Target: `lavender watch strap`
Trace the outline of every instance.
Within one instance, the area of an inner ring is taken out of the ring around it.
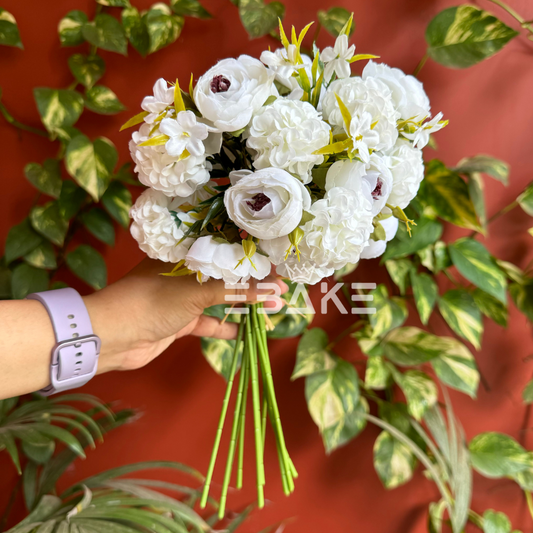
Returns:
[[[48,395],[82,386],[92,378],[96,373],[100,344],[100,339],[93,332],[90,318],[82,298],[74,289],[69,288],[30,294],[26,298],[37,300],[44,305],[49,314],[54,330],[57,343],[53,350],[50,371],[51,385],[39,392],[44,395]]]

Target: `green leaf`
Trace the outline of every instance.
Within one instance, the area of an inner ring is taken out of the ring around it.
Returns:
[[[127,40],[124,30],[119,22],[113,16],[103,13],[99,13],[93,21],[82,26],[82,35],[89,43],[101,49],[122,54],[127,56]]]
[[[284,14],[284,6],[279,2],[271,2],[266,4],[264,0],[240,0],[239,5],[239,16],[244,27],[251,39],[259,38],[275,30],[278,25],[278,18],[282,19]]]
[[[355,271],[358,265],[357,263],[347,263],[345,266],[335,271],[334,275],[334,279],[337,281],[341,279]]]
[[[11,282],[11,271],[5,264],[4,259],[0,259],[0,300],[6,299],[10,299],[12,295]],[[0,400],[0,414],[2,409]]]
[[[524,389],[522,393],[522,396],[524,403],[528,404],[533,403],[533,380],[530,380]]]
[[[12,227],[7,236],[5,246],[5,260],[6,264],[10,263],[14,260],[30,252],[38,246],[42,241],[42,237],[33,230],[28,219],[24,219],[22,222]]]
[[[399,288],[402,295],[404,295],[409,285],[409,273],[413,270],[414,266],[412,262],[408,259],[397,259],[395,260],[390,260],[385,262],[385,265],[390,276],[393,281]]]
[[[484,232],[486,232],[487,226],[487,218],[484,191],[484,184],[481,175],[477,173],[474,173],[467,176],[467,182],[469,194],[473,204],[477,217]]]
[[[475,359],[465,345],[453,338],[447,338],[449,347],[436,358],[431,361],[431,363],[439,380],[450,387],[463,392],[474,398],[476,397],[479,381],[479,374]]]
[[[67,147],[65,160],[67,169],[69,173],[77,182],[80,186],[84,189],[97,201],[107,189],[111,175],[118,159],[118,154],[113,144],[107,139],[103,137],[98,137],[93,143],[84,135],[79,135],[71,140]]]
[[[525,450],[521,445],[508,435],[496,432],[489,432],[480,434],[473,438],[469,445],[472,464],[477,471],[486,477],[491,478],[499,478],[508,476],[512,476],[517,473],[533,467],[533,457],[532,453]]]
[[[235,340],[218,339],[206,337],[201,337],[201,347],[203,355],[209,364],[216,372],[227,380],[229,379],[235,348]],[[242,346],[238,355],[238,368],[242,357]]]
[[[24,173],[29,182],[40,191],[54,198],[58,198],[61,190],[62,183],[60,165],[58,159],[46,159],[42,166],[36,163],[28,163],[24,169]]]
[[[508,518],[504,513],[491,510],[486,510],[483,515],[483,533],[511,533],[511,523]]]
[[[82,222],[89,232],[93,234],[97,238],[108,245],[113,246],[115,242],[115,232],[113,224],[108,214],[104,211],[96,207],[85,213],[81,217]]]
[[[449,291],[439,298],[438,303],[439,310],[443,317],[450,327],[456,334],[472,343],[478,351],[481,346],[481,338],[483,331],[483,327],[481,314],[475,303],[473,298],[470,293],[462,289],[458,289]]]
[[[407,309],[404,301],[399,298],[389,298],[387,289],[385,285],[381,284],[369,293],[374,300],[368,302],[368,307],[375,307],[376,313],[369,315],[369,320],[373,329],[371,337],[376,338],[381,337],[389,331],[402,325],[405,321],[407,317]]]
[[[21,41],[18,27],[14,16],[9,12],[2,8],[0,8],[0,45],[12,46],[24,49],[23,45]]]
[[[420,193],[424,199],[425,203],[430,206],[439,217],[460,227],[482,231],[482,229],[477,218],[474,206],[469,193],[468,186],[464,180],[457,174],[448,168],[439,160],[433,160],[426,164],[426,174],[420,189]]]
[[[483,314],[498,324],[504,327],[507,327],[508,313],[507,306],[486,292],[478,288],[476,288],[472,294],[475,302],[477,306]]]
[[[368,411],[368,407],[364,399],[359,398],[358,376],[353,366],[345,361],[338,359],[334,368],[306,376],[305,392],[309,411],[321,434],[327,453],[347,443],[365,427],[366,419],[364,415]]]
[[[471,174],[480,173],[485,174],[499,181],[507,186],[508,184],[510,167],[507,163],[488,155],[480,154],[475,156],[465,158],[460,161],[455,169],[456,172],[464,174]]]
[[[113,180],[102,197],[101,201],[108,213],[127,230],[129,223],[129,214],[132,204],[132,197],[130,191],[121,183]]]
[[[506,304],[506,280],[505,276],[483,244],[471,238],[462,238],[449,245],[449,251],[453,263],[464,277],[478,287],[496,298],[504,304]]]
[[[330,342],[327,334],[322,328],[312,328],[304,332],[299,342],[297,350],[295,367],[291,376],[291,381],[301,377],[332,369],[336,364],[335,360],[326,348]]]
[[[372,389],[379,390],[385,389],[389,386],[391,375],[390,369],[382,356],[372,356],[368,358],[365,373],[365,386]]]
[[[434,245],[435,271],[437,273],[447,268],[452,264],[447,245],[442,241],[437,241]]]
[[[383,256],[383,261],[400,257],[404,257],[412,254],[422,249],[438,240],[442,233],[442,224],[436,220],[424,217],[422,217],[416,221],[417,226],[412,229],[412,236],[409,237],[404,224],[400,224],[395,238],[387,244],[387,248]]]
[[[415,459],[410,450],[407,446],[393,437],[386,431],[382,431],[376,440],[374,446],[374,466],[377,473],[385,488],[392,489],[402,485],[409,481],[412,477],[415,463]]]
[[[529,185],[526,189],[517,199],[517,201],[520,206],[528,215],[533,216],[533,185]]]
[[[524,284],[513,283],[508,287],[512,298],[517,308],[526,316],[529,321],[533,322],[533,279]]]
[[[127,108],[119,101],[119,100],[115,93],[110,89],[101,85],[96,85],[85,92],[85,104],[88,109],[94,112],[105,115],[111,115],[119,113]]]
[[[476,64],[490,57],[500,50],[503,46],[519,33],[507,26],[498,19],[489,13],[471,5],[461,5],[443,10],[431,21],[426,30],[426,40],[428,44],[428,53],[432,59],[445,66],[452,68],[466,68]]]
[[[73,10],[66,15],[60,22],[58,28],[59,38],[62,46],[76,46],[81,44],[84,42],[84,38],[82,34],[82,28],[88,21],[87,15],[83,12],[79,10]]]
[[[129,41],[132,45],[143,57],[147,55],[150,47],[150,38],[144,18],[142,18],[137,8],[130,6],[122,11],[122,23],[126,35]]]
[[[126,8],[131,5],[130,4],[129,0],[95,0],[100,4],[105,6],[114,7],[121,7]]]
[[[30,220],[33,227],[36,231],[58,246],[62,246],[67,233],[69,224],[61,215],[59,209],[58,201],[53,201],[41,206],[37,206],[32,209],[30,213]]]
[[[88,245],[82,244],[78,248],[66,255],[66,262],[70,270],[77,276],[93,288],[97,290],[101,289],[107,285],[107,270],[105,261],[101,254]]]
[[[189,16],[198,18],[203,19],[209,19],[213,17],[201,4],[198,0],[171,0],[170,5],[175,14],[182,16]]]
[[[34,429],[46,436],[59,441],[63,443],[76,454],[85,459],[85,454],[81,445],[77,438],[66,429],[46,423],[37,423],[33,425]]]
[[[318,18],[319,22],[329,33],[335,37],[338,37],[341,31],[350,18],[351,14],[348,10],[342,7],[332,7],[326,11],[322,10],[318,10]],[[350,37],[355,30],[355,22],[353,22],[350,31]]]
[[[78,92],[68,89],[55,89],[38,87],[33,90],[35,99],[41,119],[48,132],[55,133],[57,129],[71,126],[75,124],[83,111],[83,98]]]
[[[450,340],[457,341],[448,337],[441,337],[433,335],[415,327],[404,327],[395,329],[388,333],[383,342],[384,353],[389,360],[398,365],[403,366],[409,366],[418,365],[434,359],[443,353],[446,353],[450,348]]]
[[[421,322],[425,325],[427,324],[437,299],[438,295],[438,286],[432,277],[424,272],[419,274],[412,270],[411,275],[411,279],[416,307],[420,317]]]
[[[409,370],[402,374],[396,370],[392,372],[394,379],[402,390],[406,398],[409,413],[418,421],[422,419],[426,411],[435,405],[438,399],[438,393],[436,385],[432,379],[426,374],[418,370]]]
[[[51,242],[45,241],[24,256],[25,262],[37,268],[46,269],[53,269],[57,268],[56,254]]]
[[[43,464],[49,461],[55,450],[55,444],[54,440],[48,440],[44,443],[32,443],[28,441],[22,441],[22,449],[25,455],[34,462],[39,464]]]
[[[169,6],[163,3],[155,3],[145,15],[145,22],[150,40],[149,53],[153,53],[170,44],[176,41],[181,33],[184,23],[184,18],[173,14]]]
[[[88,56],[83,54],[74,54],[68,58],[68,66],[75,79],[80,83],[87,88],[90,88],[104,75],[106,67],[104,60],[100,56],[96,54]]]
[[[19,454],[17,448],[15,441],[12,435],[6,432],[7,433],[0,434],[0,448],[5,448],[10,456],[11,459],[16,468],[19,475],[21,474],[21,470]]]
[[[88,194],[80,187],[71,181],[63,181],[62,187],[58,203],[61,216],[66,220],[73,218],[82,206]]]
[[[12,297],[15,299],[23,299],[29,294],[47,290],[49,282],[48,273],[44,270],[23,263],[14,268],[12,275]]]

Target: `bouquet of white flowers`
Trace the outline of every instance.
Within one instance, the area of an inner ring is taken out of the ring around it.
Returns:
[[[349,46],[350,18],[333,46],[320,51],[314,46],[312,59],[300,50],[309,25],[297,36],[293,27],[290,43],[280,22],[281,49],[262,52],[260,60],[245,55],[222,60],[200,77],[194,86],[192,76],[188,92],[161,79],[156,82],[153,95],[142,100],[143,112],[131,119],[123,128],[140,124],[129,145],[140,181],[149,187],[131,209],[131,233],[149,257],[176,264],[170,275],[196,274],[199,282],[214,278],[233,284],[266,278],[275,264],[277,273],[295,282],[314,284],[349,264],[381,255],[402,221],[409,231],[411,222],[403,211],[416,194],[425,173],[421,149],[429,142],[430,135],[445,126],[441,112],[431,119],[429,101],[419,81],[397,69],[370,61],[359,76],[351,76],[350,63],[377,58],[366,54],[355,55],[355,45]],[[268,356],[265,317],[261,304],[252,304],[242,316],[221,417],[201,502],[205,506],[235,375],[243,352],[229,452],[219,512],[222,517],[236,449],[239,443],[237,488],[242,484],[242,459],[246,400],[249,381],[252,389],[259,508],[263,506],[264,465],[263,450],[267,417],[274,428],[284,491],[293,491],[296,472],[285,445]]]

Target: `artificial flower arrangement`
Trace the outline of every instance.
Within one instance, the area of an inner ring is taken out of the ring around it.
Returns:
[[[142,193],[131,210],[131,233],[148,257],[176,264],[169,276],[196,274],[199,283],[215,277],[231,284],[264,279],[275,265],[278,274],[294,282],[314,284],[349,264],[380,256],[396,233],[399,223],[412,224],[403,211],[414,197],[424,176],[422,149],[429,141],[430,135],[445,126],[441,112],[431,119],[430,104],[421,82],[397,69],[371,61],[378,56],[355,54],[355,45],[349,45],[351,17],[336,39],[335,46],[321,50],[313,46],[313,59],[300,51],[309,25],[297,36],[293,27],[290,43],[280,22],[281,49],[263,52],[259,60],[246,55],[220,61],[193,84],[192,76],[188,92],[161,79],[156,82],[153,94],[142,101],[142,111],[122,127],[141,125],[133,134],[129,149],[140,181],[150,188]],[[238,453],[237,489],[242,485],[245,415],[249,384],[252,391],[258,506],[264,506],[264,475],[263,452],[267,417],[273,426],[284,492],[292,492],[297,474],[286,447],[271,372],[266,336],[267,319],[261,303],[247,305],[247,314],[242,315],[221,415],[200,506],[206,505],[234,379],[241,366],[219,513],[222,517],[236,453]],[[351,76],[350,64],[362,60],[370,60],[359,76]]]

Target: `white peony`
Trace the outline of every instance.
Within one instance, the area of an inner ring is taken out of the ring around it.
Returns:
[[[167,81],[161,78],[155,82],[153,89],[153,96],[146,96],[143,100],[141,106],[143,110],[149,113],[144,119],[145,123],[152,124],[158,116],[161,113],[169,106],[173,104],[174,100],[174,87],[168,87]]]
[[[297,227],[301,220],[304,210],[308,211],[311,206],[311,198],[305,186],[297,179],[285,171],[277,168],[266,168],[252,173],[241,171],[231,173],[232,186],[227,189],[224,196],[224,201],[229,218],[241,229],[253,236],[262,239],[271,239],[289,234]]]
[[[220,132],[234,132],[247,126],[254,112],[258,111],[272,93],[272,86],[275,74],[268,71],[260,61],[247,55],[242,55],[237,59],[230,58],[222,60],[200,77],[194,91],[194,100],[203,117],[211,122],[216,130]]]
[[[419,188],[420,184],[424,177],[424,167],[422,151],[413,147],[409,142],[399,139],[392,150],[388,152],[386,160],[392,174],[393,179],[392,188],[388,201],[392,205],[404,209],[416,195]]]
[[[388,218],[380,221],[386,235],[386,239],[377,241],[370,239],[368,245],[363,250],[361,254],[361,259],[370,259],[379,257],[385,252],[387,244],[386,243],[395,237],[398,227],[398,219],[392,216]]]
[[[417,147],[421,149],[425,147],[429,142],[430,135],[438,131],[447,125],[448,121],[441,121],[443,115],[441,111],[432,119],[417,127],[413,133],[409,133],[403,132],[403,136],[412,141],[415,148]]]
[[[203,142],[208,136],[208,129],[206,125],[198,122],[196,117],[192,111],[182,111],[174,118],[164,118],[161,122],[159,127],[160,133],[166,134],[169,138],[165,145],[166,151],[170,156],[179,157],[186,151],[191,155],[196,156],[202,156],[205,152],[205,147]]]
[[[138,146],[148,139],[151,127],[147,124],[143,124],[139,130],[133,134],[129,145],[131,156],[136,165],[134,170],[138,173],[139,180],[145,185],[162,192],[170,197],[177,196],[186,197],[194,193],[197,188],[208,182],[210,177],[209,172],[210,166],[204,155],[200,156],[191,155],[183,159],[169,155],[166,150],[165,145],[155,146]]]
[[[430,102],[423,88],[422,83],[413,76],[407,75],[398,68],[392,68],[387,65],[369,61],[363,70],[362,75],[363,80],[370,78],[378,79],[384,83],[389,87],[395,108],[399,112],[402,119],[412,119],[419,121],[431,116],[430,109]]]
[[[321,115],[310,103],[298,101],[278,99],[270,105],[262,107],[253,117],[249,128],[245,135],[247,139],[247,147],[254,151],[254,167],[260,169],[268,167],[274,167],[284,169],[299,176],[304,183],[308,183],[312,180],[311,173],[313,166],[321,164],[325,158],[321,155],[315,155],[314,152],[329,143],[329,137],[330,127],[322,120]]]
[[[270,273],[271,267],[270,261],[261,254],[256,253],[250,258],[256,267],[254,268],[248,258],[241,262],[244,256],[243,245],[236,243],[220,243],[211,236],[197,238],[190,248],[185,258],[185,265],[188,269],[197,273],[199,281],[205,281],[211,278],[222,279],[229,284],[244,283],[251,277],[259,280],[263,279]]]
[[[393,177],[391,171],[388,167],[384,158],[376,154],[371,154],[368,164],[358,161],[341,160],[334,163],[329,169],[326,175],[325,190],[329,191],[336,187],[342,187],[353,191],[360,195],[363,195],[372,202],[372,212],[373,216],[377,215],[385,206],[389,199],[393,185]]]
[[[147,189],[139,197],[131,209],[130,216],[133,221],[130,228],[130,232],[141,248],[150,258],[175,263],[183,259],[194,239],[188,238],[178,244],[188,227],[185,223],[194,223],[194,219],[186,213],[180,211],[180,206],[188,200],[181,198],[170,198],[157,190]]]
[[[384,150],[391,149],[398,137],[397,122],[400,113],[394,109],[389,88],[382,81],[372,78],[363,81],[360,77],[335,80],[328,88],[323,101],[323,113],[324,117],[334,129],[335,134],[346,132],[353,138],[362,158],[368,159],[369,151]],[[337,95],[348,109],[352,117],[352,123],[349,131],[345,131],[345,124],[337,100]]]
[[[348,46],[348,36],[344,34],[337,36],[334,47],[327,47],[320,53],[320,59],[325,63],[324,78],[327,84],[334,74],[336,74],[338,79],[342,79],[350,77],[351,72],[349,60],[354,56],[355,49],[355,45]]]

